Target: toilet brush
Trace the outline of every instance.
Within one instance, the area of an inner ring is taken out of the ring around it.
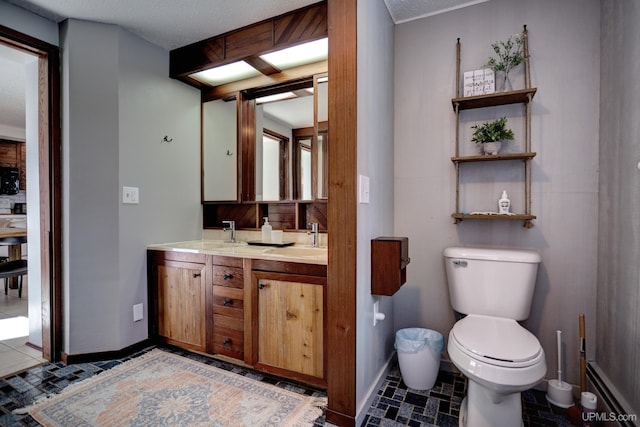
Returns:
[[[574,402],[571,385],[562,381],[562,363],[561,340],[561,330],[556,331],[557,339],[557,358],[558,378],[557,380],[553,379],[548,382],[546,399],[553,405],[563,408],[568,408],[574,405]]]

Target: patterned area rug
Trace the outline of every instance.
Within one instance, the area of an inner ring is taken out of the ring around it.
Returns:
[[[51,427],[90,426],[212,426],[216,427],[265,426],[311,426],[316,418],[322,415],[322,407],[326,406],[326,399],[306,396],[253,380],[249,378],[176,355],[157,349],[96,376],[70,386],[61,393],[38,402],[24,410],[44,426]]]

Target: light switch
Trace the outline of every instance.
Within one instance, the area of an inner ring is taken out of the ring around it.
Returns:
[[[359,175],[359,203],[366,204],[370,203],[369,202],[369,176]]]
[[[144,304],[141,303],[133,305],[133,321],[136,322],[142,320],[143,320],[144,316],[143,315],[143,305]]]
[[[137,187],[129,187],[123,186],[122,191],[122,203],[127,204],[138,204],[139,202],[139,188]]]

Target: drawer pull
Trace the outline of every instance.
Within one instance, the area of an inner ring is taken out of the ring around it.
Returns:
[[[193,273],[193,278],[196,278],[201,277],[201,273]]]
[[[223,301],[223,305],[225,306],[229,306],[233,305],[233,300],[231,299],[226,299]]]
[[[223,279],[225,280],[229,280],[233,279],[233,275],[228,273],[226,273],[225,275],[224,273]]]
[[[223,341],[223,346],[227,346],[232,344],[232,340],[229,338],[228,338]]]

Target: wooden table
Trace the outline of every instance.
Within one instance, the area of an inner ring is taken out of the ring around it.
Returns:
[[[0,246],[8,246],[8,252],[9,260],[17,260],[22,258],[22,254],[21,245],[27,242],[27,228],[0,228]],[[18,287],[17,278],[8,279],[10,289],[15,289]]]

